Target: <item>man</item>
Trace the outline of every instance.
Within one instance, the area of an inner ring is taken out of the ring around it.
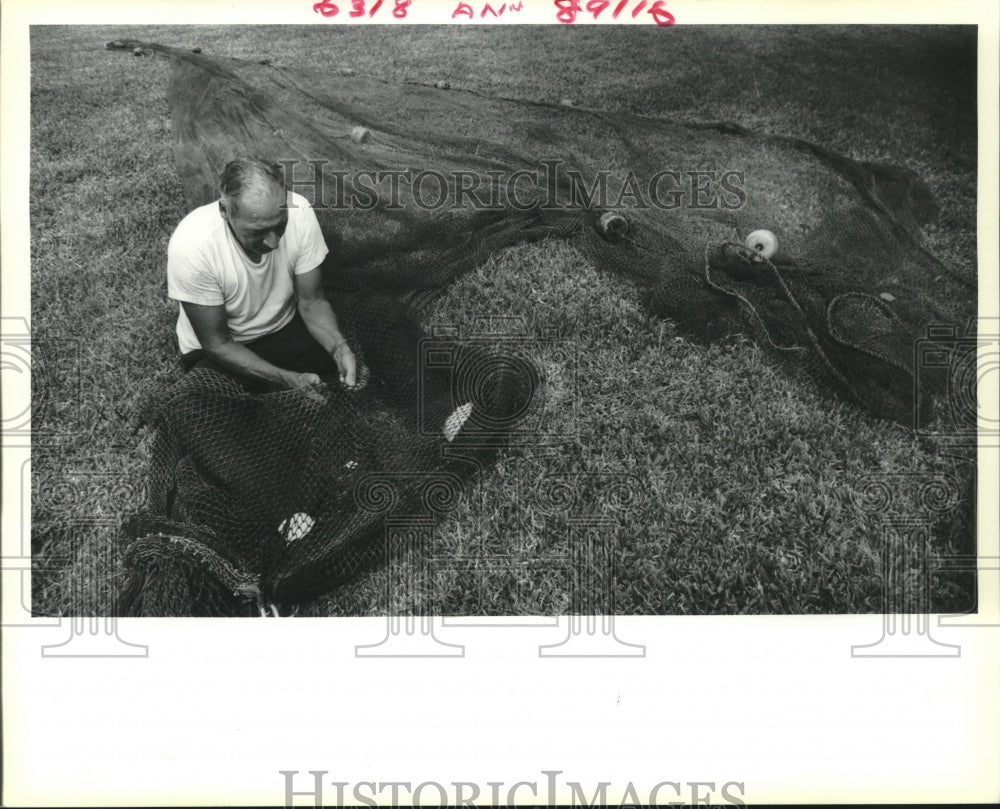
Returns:
[[[253,393],[279,389],[306,389],[335,374],[348,388],[356,386],[357,362],[324,293],[320,266],[329,251],[314,212],[305,197],[285,190],[280,166],[256,159],[240,157],[227,164],[220,178],[220,199],[191,211],[178,225],[168,245],[168,296],[181,304],[176,329],[185,370],[208,368],[225,374]],[[417,348],[423,332],[401,303],[390,297],[369,292],[349,294],[356,324],[368,338],[368,359],[389,390],[411,407],[417,404]],[[454,439],[473,411],[470,401],[454,407],[447,375],[425,381],[424,408],[449,442]]]
[[[180,303],[177,332],[184,368],[212,368],[238,380],[249,390],[302,389],[320,382],[320,374],[336,374],[350,388],[356,384],[356,361],[323,290],[320,266],[328,251],[314,211],[304,197],[285,190],[280,167],[258,159],[239,158],[227,164],[220,178],[220,200],[193,210],[180,222],[168,245],[168,296]]]

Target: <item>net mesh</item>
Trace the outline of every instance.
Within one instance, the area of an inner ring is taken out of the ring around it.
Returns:
[[[522,419],[532,414],[538,381],[529,359],[426,334],[414,319],[410,307],[390,296],[368,290],[337,295],[337,319],[361,366],[359,386],[347,389],[332,376],[311,389],[253,393],[217,371],[195,368],[167,390],[152,392],[141,418],[154,430],[148,511],[129,524],[125,561],[133,579],[122,600],[125,615],[233,615],[254,607],[288,609],[381,561],[384,515],[438,508],[459,497],[463,482],[476,473]],[[457,434],[444,435],[448,420],[461,405],[472,405]]]
[[[322,269],[335,306],[373,379],[354,394],[327,384],[321,402],[293,392],[251,396],[216,374],[193,371],[173,389],[153,395],[147,421],[156,429],[151,510],[130,531],[132,567],[138,580],[126,606],[143,614],[184,609],[175,600],[198,604],[197,610],[230,614],[252,594],[270,603],[291,603],[319,592],[378,559],[379,514],[359,506],[359,483],[369,474],[418,470],[462,479],[470,471],[451,471],[441,449],[440,423],[468,394],[455,391],[461,367],[485,368],[481,347],[448,365],[425,393],[416,345],[424,336],[415,313],[450,283],[505,247],[554,237],[568,240],[600,269],[638,284],[651,312],[673,319],[692,336],[709,340],[739,331],[749,334],[781,360],[810,372],[824,387],[885,418],[909,425],[913,413],[914,344],[932,323],[965,323],[975,312],[976,280],[941,263],[921,245],[916,229],[936,214],[933,196],[912,172],[898,167],[857,162],[802,140],[754,133],[730,123],[692,124],[500,98],[331,70],[324,74],[205,55],[122,39],[107,47],[161,56],[173,64],[168,92],[177,166],[190,208],[213,201],[221,168],[236,156],[261,156],[286,164],[286,184],[311,201],[331,251]],[[537,380],[530,362],[507,360],[502,374],[472,372],[479,415],[521,413]],[[184,596],[152,595],[152,581],[179,578],[151,573],[172,565],[202,570],[201,577],[185,574]],[[766,259],[743,246],[747,234],[762,227],[778,235],[778,253]],[[516,418],[490,420],[494,439],[511,430]],[[421,484],[414,482],[401,497],[420,498]]]

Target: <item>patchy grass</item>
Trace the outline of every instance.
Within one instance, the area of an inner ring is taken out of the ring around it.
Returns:
[[[50,614],[107,612],[121,580],[109,550],[119,519],[142,504],[149,438],[134,432],[135,407],[145,387],[177,376],[172,338],[176,308],[165,295],[165,244],[186,209],[173,165],[164,62],[103,51],[104,41],[127,36],[311,69],[345,65],[392,80],[437,80],[497,95],[551,101],[570,96],[581,105],[690,120],[733,120],[756,129],[805,137],[860,159],[892,161],[916,169],[938,193],[943,215],[923,233],[929,246],[948,264],[975,267],[975,41],[966,29],[920,27],[885,34],[872,29],[680,27],[668,31],[581,27],[361,28],[283,27],[39,28],[32,31],[32,330],[37,343],[34,379],[33,532],[35,610]],[[535,446],[510,448],[434,534],[434,558],[461,559],[415,592],[397,592],[393,608],[457,614],[547,614],[603,603],[620,613],[829,613],[879,610],[883,593],[880,519],[859,506],[866,478],[889,474],[957,475],[967,483],[970,471],[896,428],[819,394],[811,383],[740,338],[709,346],[690,343],[667,321],[649,316],[631,285],[599,273],[566,243],[548,242],[504,251],[460,281],[426,314],[427,322],[470,325],[486,317],[505,318],[535,342],[535,358],[545,372],[548,413]],[[972,608],[972,581],[936,570],[939,556],[972,551],[971,505],[966,498],[934,528],[929,591],[909,588],[939,612]],[[304,607],[308,615],[381,614],[391,572],[382,568]],[[581,550],[580,524],[603,519],[614,542],[611,560],[590,564],[585,593],[573,590],[566,561]],[[571,509],[555,506],[544,487],[559,477],[572,479],[577,498]],[[901,580],[911,584],[917,571],[906,569]]]

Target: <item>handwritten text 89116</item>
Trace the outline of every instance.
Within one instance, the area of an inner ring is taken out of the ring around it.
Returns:
[[[611,13],[612,19],[617,19],[632,3],[631,17],[636,18],[644,11],[651,16],[657,26],[669,26],[674,24],[675,18],[664,6],[664,0],[655,0],[651,3],[646,0],[617,0]],[[568,24],[576,22],[578,14],[585,11],[593,16],[594,20],[598,20],[607,9],[612,6],[612,0],[587,0],[585,5],[579,0],[553,0],[557,9],[556,18],[561,23]]]

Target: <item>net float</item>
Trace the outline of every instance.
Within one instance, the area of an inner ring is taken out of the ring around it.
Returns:
[[[435,82],[434,87],[438,89],[443,89],[445,90],[450,89],[451,86],[449,82],[444,80],[439,80]]]
[[[778,241],[775,235],[771,231],[763,229],[752,231],[746,238],[744,245],[750,252],[754,254],[755,259],[761,261],[770,259],[776,254],[778,247]]]
[[[605,212],[598,220],[596,228],[600,235],[607,241],[614,243],[620,242],[627,236],[629,228],[628,222],[625,217],[618,213],[612,212]]]
[[[356,126],[351,131],[351,141],[357,144],[362,144],[367,142],[371,137],[371,131],[363,126]]]
[[[315,524],[315,519],[307,513],[303,512],[297,512],[290,517],[282,521],[278,530],[286,542],[290,543],[307,535],[311,531]]]

